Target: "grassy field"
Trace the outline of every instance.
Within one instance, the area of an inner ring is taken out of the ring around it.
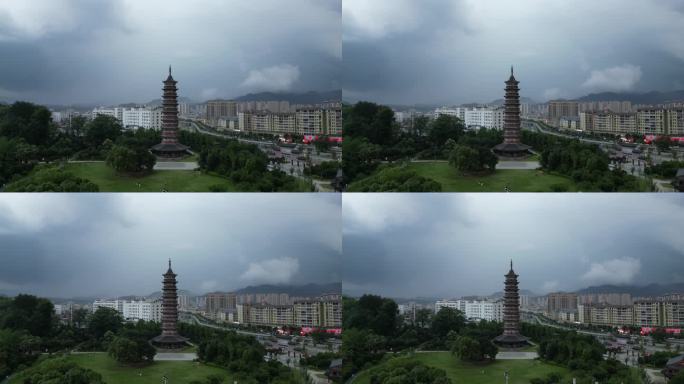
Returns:
[[[65,169],[80,177],[85,178],[98,185],[101,192],[160,192],[163,187],[170,192],[209,192],[209,187],[213,185],[221,185],[228,191],[235,191],[234,187],[230,181],[221,177],[203,174],[197,171],[154,171],[149,175],[141,177],[134,177],[118,175],[114,170],[103,163],[73,163],[67,165]],[[140,183],[140,188],[136,185]]]
[[[567,369],[547,364],[534,360],[502,360],[487,364],[474,364],[461,362],[449,352],[430,352],[428,353],[416,353],[411,357],[404,357],[418,360],[429,366],[445,370],[448,376],[454,384],[487,384],[504,382],[504,372],[509,371],[509,384],[529,384],[530,379],[537,377],[543,377],[552,372],[567,374]],[[356,384],[369,384],[372,371],[378,367],[361,372],[354,382]],[[392,362],[387,362],[377,366],[381,367]]]
[[[90,369],[102,375],[105,382],[109,384],[137,384],[160,383],[163,376],[169,377],[169,383],[187,383],[194,380],[204,381],[209,375],[218,374],[229,379],[224,381],[232,383],[232,379],[227,371],[214,367],[187,361],[164,361],[156,362],[148,366],[140,368],[123,367],[102,352],[97,354],[87,354],[71,355],[68,359],[85,368]],[[19,384],[21,377],[19,376],[10,381],[10,384]]]
[[[441,184],[443,192],[504,192],[504,188],[508,186],[512,192],[552,192],[551,187],[555,185],[564,185],[568,192],[576,191],[575,183],[568,178],[560,176],[546,174],[537,170],[497,170],[494,174],[482,176],[460,176],[455,169],[446,162],[411,163],[408,168],[414,170],[420,175],[434,180]]]

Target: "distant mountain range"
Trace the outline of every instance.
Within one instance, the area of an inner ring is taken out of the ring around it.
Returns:
[[[520,295],[530,296],[534,297],[535,296],[539,296],[539,295],[529,290],[523,289],[522,288],[519,292]],[[495,298],[499,298],[504,296],[504,292],[503,291],[499,291],[494,293],[489,297]]]
[[[278,93],[270,92],[252,93],[235,98],[236,101],[287,101],[291,104],[314,104],[333,101],[342,101],[342,90],[333,90],[331,91],[321,92],[311,91],[304,93]]]
[[[249,286],[236,291],[236,293],[250,294],[263,293],[285,293],[291,296],[308,297],[319,296],[323,294],[336,293],[342,293],[342,283],[331,283],[329,284],[317,284],[295,285],[265,285]]]
[[[281,92],[283,93],[269,92],[251,93],[231,99],[232,100],[245,102],[248,101],[286,101],[292,104],[316,104],[333,101],[341,101],[342,97],[342,90],[334,90],[323,92],[312,91],[301,93]],[[194,104],[203,103],[183,97],[179,97],[179,102],[183,103]],[[162,99],[155,99],[145,104],[153,106],[161,105]],[[127,104],[121,104],[122,107],[132,107],[139,104],[129,103]]]
[[[625,285],[627,286],[607,285],[593,286],[576,291],[579,294],[604,293],[628,293],[634,296],[660,296],[673,293],[684,293],[684,283],[677,283],[673,284],[651,284],[643,286]]]
[[[655,91],[644,93],[623,93],[607,92],[590,94],[582,97],[576,100],[583,102],[606,101],[629,101],[635,104],[662,104],[674,102],[680,102],[684,101],[684,90],[677,91],[663,92]]]
[[[538,103],[534,100],[530,98],[526,97],[521,97],[519,102],[526,104],[536,104]],[[487,104],[489,105],[496,106],[500,106],[504,105],[504,99],[497,99]]]

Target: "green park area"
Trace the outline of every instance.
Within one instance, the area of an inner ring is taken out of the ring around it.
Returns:
[[[499,360],[489,363],[471,363],[463,362],[449,352],[430,352],[422,353],[418,352],[410,356],[392,359],[370,369],[361,372],[354,381],[355,384],[370,384],[371,375],[376,371],[384,369],[403,360],[413,360],[418,361],[430,367],[444,370],[453,384],[486,384],[504,382],[505,371],[509,373],[509,384],[529,384],[532,378],[542,378],[553,372],[563,375],[568,375],[567,369],[535,360]]]
[[[130,367],[119,364],[105,353],[73,354],[66,359],[77,364],[81,367],[94,371],[102,376],[103,381],[109,384],[137,384],[162,382],[163,376],[167,377],[170,383],[189,383],[193,381],[204,381],[211,375],[218,375],[230,379],[223,382],[232,382],[226,370],[191,361],[160,361],[138,367]],[[23,378],[21,373],[10,380],[9,384],[22,383]]]
[[[151,174],[140,177],[121,175],[101,161],[92,163],[72,163],[67,165],[65,169],[76,176],[86,179],[98,185],[101,192],[159,192],[163,189],[169,192],[209,192],[211,186],[220,186],[226,191],[235,191],[234,187],[229,180],[197,171],[173,170],[155,170]]]
[[[480,176],[463,176],[453,167],[446,162],[422,162],[420,163],[411,163],[408,168],[415,171],[421,176],[434,180],[440,184],[443,192],[504,192],[506,185],[513,192],[543,192],[566,191],[575,191],[576,187],[571,179],[561,176],[553,175],[537,170],[497,170],[493,173]]]

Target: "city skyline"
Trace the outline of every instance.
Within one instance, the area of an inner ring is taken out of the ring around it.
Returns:
[[[354,296],[369,293],[398,298],[454,298],[464,296],[486,296],[501,290],[505,270],[511,258],[520,277],[520,289],[542,294],[557,291],[570,291],[597,285],[636,285],[682,283],[684,279],[679,267],[684,250],[684,241],[679,234],[684,219],[670,213],[681,210],[682,201],[676,197],[627,195],[607,196],[592,194],[566,196],[539,194],[465,194],[451,195],[429,194],[425,195],[385,195],[380,199],[365,195],[346,195],[343,202],[343,293]]]
[[[649,0],[627,5],[617,0],[598,2],[582,0],[576,2],[527,0],[517,2],[462,0],[416,2],[411,0],[366,2],[362,0],[343,1],[344,99],[350,101],[365,100],[388,104],[416,104],[449,105],[474,102],[485,103],[501,98],[501,74],[514,64],[517,78],[523,82],[521,95],[541,102],[559,98],[572,98],[603,91],[628,92],[667,91],[684,89],[684,48],[677,40],[684,32],[681,20],[684,15],[684,8],[680,2]]]
[[[162,269],[170,257],[179,276],[179,289],[202,293],[220,290],[228,291],[258,284],[293,285],[340,282],[341,244],[340,196],[330,195],[311,196],[295,194],[278,196],[258,194],[205,195],[201,200],[188,195],[111,194],[93,195],[8,195],[0,203],[0,241],[3,245],[3,267],[0,273],[0,294],[29,293],[52,297],[112,297],[136,294],[149,294],[159,290]]]
[[[341,53],[341,0],[297,0],[289,2],[286,8],[274,0],[216,2],[204,0],[189,5],[178,1],[145,1],[119,0],[93,3],[81,0],[63,0],[57,1],[29,0],[20,2],[3,2],[0,6],[0,49],[9,60],[0,61],[0,101],[17,99],[49,104],[112,104],[126,102],[145,102],[159,98],[160,73],[171,64],[179,78],[183,78],[179,96],[197,100],[235,97],[247,93],[264,91],[283,92],[340,89]],[[265,28],[261,26],[276,24],[279,28]]]

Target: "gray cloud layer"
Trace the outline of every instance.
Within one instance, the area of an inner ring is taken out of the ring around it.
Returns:
[[[276,0],[240,1],[201,0],[190,3],[177,0],[112,0],[95,2],[83,0],[24,0],[0,2],[0,99],[22,98],[45,103],[114,103],[134,101],[143,102],[159,97],[167,66],[173,64],[181,95],[195,99],[236,96],[253,91],[286,91],[325,90],[340,87],[341,55],[341,0],[291,0],[286,5]],[[246,81],[252,73],[265,74],[269,83],[257,83]],[[298,77],[277,69],[297,67]]]
[[[232,194],[228,195],[182,194],[12,195],[0,196],[0,292],[28,292],[53,297],[146,294],[160,289],[161,274],[165,271],[167,257],[173,259],[174,269],[179,275],[179,287],[201,293],[218,289],[236,289],[251,284],[288,284],[325,283],[340,281],[341,255],[341,200],[339,195],[281,194]]]
[[[370,2],[363,0],[344,0],[343,5],[343,88],[347,99],[356,100],[363,99],[389,103],[444,103],[485,102],[500,98],[510,65],[515,65],[523,95],[541,101],[559,97],[577,97],[591,92],[620,91],[671,90],[684,88],[684,45],[681,38],[684,33],[684,8],[679,0],[653,0],[639,1],[609,0],[604,1],[524,0],[512,2],[504,0],[379,0]]]
[[[430,194],[398,195],[348,194],[343,198],[343,290],[349,294],[375,293],[397,297],[455,297],[463,295],[486,295],[502,289],[503,275],[507,272],[509,259],[513,259],[516,271],[520,276],[521,288],[543,293],[558,289],[570,290],[601,284],[636,284],[682,282],[681,261],[684,256],[684,237],[680,236],[684,223],[684,200],[675,196],[620,194],[616,195],[476,194]]]

